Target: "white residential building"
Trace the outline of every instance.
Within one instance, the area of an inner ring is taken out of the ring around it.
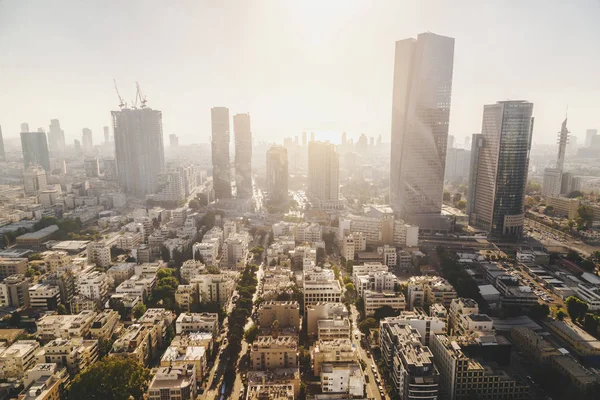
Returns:
[[[385,291],[381,292],[366,290],[363,294],[365,313],[366,316],[373,316],[376,310],[387,305],[395,310],[405,310],[406,306],[405,296],[401,293],[396,293],[392,291]]]
[[[92,242],[88,243],[87,248],[87,253],[88,263],[93,264],[97,266],[102,268],[106,268],[110,267],[111,259],[110,250],[110,246],[104,241],[100,241],[98,242]]]
[[[227,266],[232,268],[243,269],[246,263],[248,255],[248,246],[250,239],[249,235],[246,233],[241,233],[237,234],[231,234],[224,242],[222,263],[225,262]]]
[[[79,294],[91,299],[101,301],[105,299],[112,285],[109,277],[107,273],[96,271],[91,272],[77,276],[77,286]]]
[[[218,320],[218,313],[181,313],[176,320],[176,334],[184,334],[194,332],[208,332],[213,334],[213,337],[217,337],[219,321]]]
[[[222,305],[227,303],[233,292],[235,284],[233,277],[228,274],[204,274],[196,277],[192,279],[191,284],[197,284],[200,301],[207,302],[217,302]]]
[[[49,310],[55,310],[60,303],[61,305],[60,295],[60,291],[59,287],[51,284],[43,283],[38,283],[29,287],[29,292],[30,306],[33,308],[39,308]]]
[[[364,386],[365,382],[361,367],[357,362],[352,362],[350,363],[324,363],[321,368],[321,388],[324,393],[339,393],[348,394],[349,396],[364,397]]]
[[[219,240],[216,238],[214,238],[210,241],[204,241],[200,243],[195,243],[193,246],[193,252],[194,260],[203,262],[207,265],[216,265],[218,257],[219,251]]]
[[[180,269],[180,274],[182,282],[188,283],[194,278],[199,275],[203,274],[206,270],[205,264],[199,261],[193,260],[186,260],[183,264]]]
[[[24,376],[26,371],[34,365],[36,360],[35,355],[40,346],[38,342],[34,340],[18,340],[0,353],[0,375],[3,379],[12,378],[20,379]]]

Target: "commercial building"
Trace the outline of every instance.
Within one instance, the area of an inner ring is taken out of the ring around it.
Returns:
[[[250,124],[250,114],[237,114],[233,116],[233,123],[235,139],[235,177],[237,197],[246,198],[252,197],[253,193],[251,168],[252,154],[252,136]]]
[[[197,392],[195,365],[191,364],[186,365],[170,367],[160,367],[150,383],[148,390],[148,400],[196,400]]]
[[[289,174],[288,169],[288,158],[287,149],[282,146],[272,146],[267,150],[266,159],[266,170],[267,194],[269,203],[276,205],[286,203],[288,198],[288,178]]]
[[[403,219],[420,226],[427,225],[434,218],[439,217],[441,212],[450,111],[454,47],[454,39],[430,33],[418,34],[417,40],[411,38],[396,42],[395,51],[394,76],[392,109],[390,201],[393,207],[400,212]]]
[[[556,347],[555,347],[543,336],[534,331],[530,328],[526,327],[513,327],[511,330],[511,341],[519,347],[519,349],[525,352],[537,362],[542,363],[550,362],[550,359],[561,354]]]
[[[538,303],[538,299],[529,286],[521,285],[518,278],[508,275],[501,275],[496,277],[495,284],[496,289],[500,292],[501,307],[505,308],[514,307],[528,308]]]
[[[512,399],[525,400],[530,398],[529,386],[493,364],[484,364],[466,355],[457,341],[452,337],[442,334],[435,334],[430,347],[440,374],[440,394],[451,400],[461,400],[475,397],[485,399]]]
[[[48,137],[48,141],[49,151],[54,155],[60,154],[64,152],[65,148],[65,140],[64,131],[61,129],[59,119],[51,119],[49,127]]]
[[[597,359],[600,355],[600,341],[582,329],[569,322],[557,321],[552,321],[546,324],[550,329],[562,339],[574,350],[576,354],[584,359],[589,358],[593,358]]]
[[[308,151],[308,194],[316,208],[327,210],[338,210],[343,204],[340,199],[339,184],[339,156],[333,144],[326,142],[313,142],[309,142]]]
[[[231,182],[231,171],[229,151],[230,136],[229,109],[225,107],[213,107],[211,110],[211,118],[212,136],[211,140],[213,173],[213,188],[216,200],[224,199],[228,199],[232,197]]]
[[[115,151],[119,184],[126,193],[136,195],[152,194],[156,191],[159,174],[165,170],[162,122],[162,112],[147,107],[135,109],[125,107],[118,111],[112,111],[115,146]]]
[[[251,367],[254,370],[268,370],[282,368],[288,368],[297,367],[297,354],[298,340],[296,336],[259,336],[253,343],[251,347],[250,357]]]
[[[50,164],[48,146],[46,137],[46,133],[42,131],[43,132],[21,132],[20,134],[24,165],[26,169],[31,166],[36,165],[40,165],[45,171],[50,171]]]
[[[40,248],[42,244],[50,239],[57,233],[59,229],[57,225],[51,225],[37,231],[28,233],[21,235],[16,238],[16,243],[18,246],[27,247]]]
[[[319,303],[341,303],[342,291],[340,282],[336,280],[320,281],[307,281],[305,280],[303,284],[304,303],[305,311],[307,311],[310,307]]]
[[[470,177],[470,191],[474,190],[473,199],[473,207],[469,216],[470,225],[487,231],[495,235],[518,236],[522,234],[524,219],[524,204],[533,128],[533,104],[525,101],[502,101],[495,104],[484,106],[481,140],[476,141],[482,146],[477,150],[476,173]]]
[[[581,203],[579,199],[574,198],[558,197],[546,197],[546,206],[553,206],[553,213],[558,216],[566,217],[566,218],[574,220],[577,216],[579,207]]]
[[[260,304],[258,311],[259,321],[259,325],[261,329],[270,329],[274,321],[277,320],[279,324],[280,328],[291,328],[297,331],[300,329],[300,322],[299,303],[296,301],[265,301]]]

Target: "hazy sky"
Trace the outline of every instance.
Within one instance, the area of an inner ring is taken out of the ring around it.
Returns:
[[[0,0],[0,121],[5,137],[18,136],[20,122],[29,122],[31,130],[48,127],[50,118],[59,118],[70,144],[84,126],[93,129],[95,142],[102,141],[102,126],[110,124],[110,111],[119,108],[111,79],[116,78],[122,95],[130,102],[134,97],[136,79],[141,85],[149,106],[163,111],[164,134],[177,133],[182,143],[207,142],[210,134],[210,107],[218,105],[228,106],[231,113],[251,112],[255,140],[279,141],[304,131],[346,131],[356,138],[361,131],[389,142],[394,42],[427,31],[456,38],[450,133],[462,144],[463,136],[480,131],[483,104],[508,99],[524,99],[534,102],[535,127],[534,142],[553,143],[568,104],[570,131],[582,140],[586,128],[600,128],[600,4],[598,0],[438,1],[429,0],[255,1],[47,0]]]

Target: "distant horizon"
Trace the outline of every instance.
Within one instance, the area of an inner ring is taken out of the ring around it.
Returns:
[[[186,1],[174,5],[133,0],[124,3],[113,0],[95,3],[69,1],[37,2],[26,0],[0,3],[0,89],[8,95],[0,97],[0,122],[5,137],[17,136],[20,123],[28,121],[31,130],[46,129],[52,118],[60,119],[68,144],[81,137],[82,128],[91,128],[96,142],[102,141],[102,126],[111,126],[110,111],[117,109],[119,102],[112,83],[115,78],[124,100],[131,104],[138,80],[150,107],[163,112],[164,135],[177,134],[182,144],[209,142],[211,106],[227,106],[231,114],[250,112],[256,141],[280,142],[304,131],[364,132],[368,137],[382,135],[384,142],[390,142],[392,81],[394,42],[429,31],[456,39],[449,133],[459,138],[480,131],[483,106],[507,99],[523,99],[534,103],[534,144],[553,144],[568,106],[570,132],[582,144],[586,129],[600,128],[600,83],[596,76],[600,68],[600,53],[594,51],[600,31],[594,17],[600,14],[600,3],[590,0],[553,5],[537,0],[526,2],[511,0],[501,3],[460,1],[450,4],[437,0],[407,2],[385,1],[374,3],[357,0],[322,2],[309,0],[302,2],[270,1],[210,4]],[[95,24],[103,19],[111,24]]]

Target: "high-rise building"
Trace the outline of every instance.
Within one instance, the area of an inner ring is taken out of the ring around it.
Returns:
[[[454,136],[452,135],[448,135],[447,144],[447,148],[454,148]]]
[[[252,137],[250,123],[250,114],[236,114],[233,118],[233,123],[235,138],[235,177],[237,192],[237,197],[242,198],[250,198],[253,194],[251,169],[252,149]]]
[[[76,153],[80,153],[81,151],[81,142],[79,140],[75,139],[74,140],[74,149]]]
[[[92,178],[93,177],[99,177],[100,174],[99,170],[99,159],[96,157],[89,157],[91,158],[87,158],[84,160],[84,164],[86,175],[86,177]]]
[[[315,136],[314,132],[311,132],[310,135],[310,141],[313,142],[315,141]]]
[[[137,109],[124,108],[119,111],[112,112],[117,168],[120,185],[126,193],[137,195],[144,195],[153,193],[156,189],[158,175],[165,169],[162,124],[162,115],[161,111],[145,107]]]
[[[82,143],[84,152],[88,153],[92,150],[93,146],[93,138],[91,129],[87,128],[83,128],[82,131]]]
[[[51,119],[49,127],[48,138],[48,142],[49,150],[53,155],[63,153],[65,149],[65,140],[64,131],[61,129],[59,119]]]
[[[524,221],[524,203],[533,128],[533,103],[525,101],[502,101],[495,104],[484,106],[481,147],[477,151],[478,155],[474,189],[468,188],[473,194],[473,203],[470,209],[469,221],[471,225],[497,235],[521,235]]]
[[[347,143],[347,134],[348,133],[344,132],[342,134],[341,142],[342,146],[345,146]]]
[[[333,144],[326,142],[320,142],[310,141],[308,149],[308,194],[317,208],[328,209],[336,209],[340,207],[339,192],[339,156]]]
[[[0,160],[5,160],[5,151],[3,139],[1,125],[0,127]]]
[[[21,132],[27,132],[31,131],[29,129],[29,124],[25,122],[23,124],[22,122],[20,126],[21,128]]]
[[[440,215],[441,211],[446,153],[449,126],[454,50],[454,39],[430,33],[422,33],[416,39],[410,38],[396,42],[395,53],[392,113],[391,150],[391,203],[404,219],[416,223]]]
[[[231,172],[229,150],[230,137],[229,133],[230,129],[229,120],[229,110],[225,107],[212,107],[211,114],[212,137],[211,141],[212,149],[213,179],[213,187],[216,199],[227,199],[232,197],[231,182]]]
[[[175,147],[179,146],[179,140],[178,136],[174,134],[170,134],[169,137],[169,143],[171,147]]]
[[[466,136],[465,139],[464,144],[464,148],[465,150],[469,150],[471,147],[471,136]]]
[[[23,175],[24,191],[26,195],[37,194],[41,190],[45,188],[47,184],[47,178],[46,171],[42,168],[36,165],[34,165],[27,168],[23,171]]]
[[[110,141],[109,128],[108,126],[104,126],[103,128],[104,138],[104,142],[107,143]]]
[[[281,204],[287,201],[288,195],[288,162],[287,149],[282,146],[273,146],[267,150],[266,159],[266,177],[269,202],[273,204]]]
[[[567,144],[569,141],[569,132],[567,129],[567,121],[566,117],[562,124],[561,130],[558,137],[558,151],[556,168],[546,168],[544,171],[542,193],[545,196],[555,197],[562,193],[561,189],[562,183],[562,178],[564,166],[564,161]]]
[[[45,132],[25,132],[26,131],[20,133],[24,164],[26,168],[32,165],[39,165],[47,171],[50,171],[50,166],[48,146]]]
[[[588,129],[586,130],[585,143],[585,147],[590,147],[592,146],[593,138],[597,136],[597,129]]]
[[[307,143],[307,134],[306,132],[302,132],[302,146],[305,147],[306,147]]]

